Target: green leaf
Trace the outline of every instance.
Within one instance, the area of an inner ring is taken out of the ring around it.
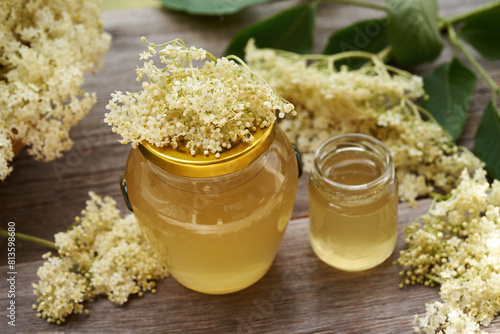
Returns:
[[[316,5],[312,4],[293,7],[274,16],[250,26],[237,33],[224,52],[225,55],[234,55],[244,58],[244,49],[249,39],[254,38],[257,46],[261,48],[272,48],[299,53],[310,53],[312,49],[314,38],[314,25],[316,9]]]
[[[439,32],[438,25],[438,12],[436,0],[386,0],[388,17],[387,34],[389,42],[392,47],[392,53],[397,61],[404,66],[408,66],[415,65],[434,60],[441,52],[443,45],[443,41]]]
[[[388,42],[386,34],[386,29],[387,23],[386,19],[378,19],[372,20],[361,21],[337,31],[330,36],[323,52],[325,54],[334,54],[349,51],[364,51],[372,53],[378,53],[388,46]],[[357,69],[366,63],[366,59],[353,58],[334,63],[338,69],[342,65],[346,65],[353,69]]]
[[[491,59],[500,59],[500,11],[493,10],[485,12],[472,16],[471,18],[467,19],[465,24],[459,32],[458,36],[476,49],[483,57]]]
[[[477,155],[486,165],[486,169],[490,175],[492,177],[500,180],[500,110],[491,102],[485,110],[480,124],[476,134],[474,149]]]
[[[191,14],[200,15],[224,15],[233,14],[249,6],[256,4],[271,1],[269,0],[160,0],[164,7],[175,10],[184,11]]]
[[[477,80],[476,75],[458,60],[455,57],[451,62],[443,64],[433,72],[424,77],[424,89],[428,94],[430,98],[421,101],[422,106],[429,111],[443,128],[456,140],[460,135],[466,122],[467,115]]]

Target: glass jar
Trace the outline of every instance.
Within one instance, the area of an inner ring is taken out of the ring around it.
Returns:
[[[397,210],[398,204],[397,181],[391,155],[385,145],[376,139],[362,134],[349,134],[335,137],[324,143],[315,154],[313,171],[310,175],[308,188],[310,221],[310,240],[312,248],[319,258],[331,266],[348,271],[358,271],[372,268],[386,260],[394,250],[397,238]]]
[[[199,154],[193,157],[188,150],[155,147],[146,142],[130,152],[125,173],[126,184],[124,196],[128,194],[131,207],[148,240],[170,272],[171,276],[181,284],[193,290],[205,293],[216,294],[230,293],[247,287],[260,279],[270,268],[288,224],[295,200],[298,180],[298,165],[293,147],[276,124],[268,128],[257,130],[251,144],[240,143],[222,153],[219,158]]]

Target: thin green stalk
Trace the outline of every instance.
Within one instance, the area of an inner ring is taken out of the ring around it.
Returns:
[[[299,58],[305,60],[330,60],[334,61],[350,58],[363,58],[367,59],[372,60],[377,56],[369,52],[361,51],[347,51],[340,53],[331,55],[315,54],[309,54],[299,55]],[[283,51],[284,54],[289,52]]]
[[[454,24],[466,19],[470,17],[484,12],[493,9],[500,7],[500,1],[494,1],[481,6],[479,6],[469,11],[457,15],[447,19],[444,19],[444,23],[447,24]]]
[[[440,284],[438,285],[443,285],[444,283],[444,281],[437,277],[433,275],[427,274],[423,275],[430,280],[435,282],[436,283]]]
[[[161,46],[159,47],[165,46],[169,44],[176,44],[181,46],[186,49],[188,49],[188,48],[182,39],[178,38],[161,44],[155,44],[150,42],[144,37],[142,37],[141,40],[150,44],[150,46],[155,47]],[[206,51],[206,56],[211,60],[215,62],[217,62],[218,59],[212,54],[210,52]]]
[[[438,123],[434,116],[428,111],[424,108],[417,104],[411,100],[407,100],[409,101],[407,103],[411,106],[417,111],[415,115],[416,116],[421,119],[421,114],[428,118],[429,121],[434,123],[437,124],[439,124]]]
[[[435,118],[429,111],[417,104],[415,104],[415,106],[420,113],[424,115],[431,121],[436,124],[439,124]]]
[[[236,60],[244,69],[248,71],[248,72],[253,74],[252,70],[248,67],[248,65],[239,57],[234,55],[230,55],[226,57],[226,59],[231,60]]]
[[[348,51],[335,54],[331,55],[317,54],[310,54],[298,55],[287,51],[279,50],[278,52],[283,55],[290,55],[296,59],[316,61],[327,61],[330,69],[330,64],[340,60],[352,58],[363,58],[371,61],[375,65],[380,65],[384,63],[384,58],[388,56],[392,49],[390,46],[384,49],[378,53],[374,54],[369,52],[361,51]],[[383,66],[389,71],[405,77],[411,77],[411,74],[405,71],[390,65],[384,64]]]
[[[56,243],[47,240],[36,237],[21,233],[17,232],[15,232],[15,238],[35,243],[43,245],[47,247],[52,248],[57,250],[58,249],[55,244]],[[9,231],[4,230],[0,230],[0,235],[4,236],[9,237]]]
[[[217,57],[216,57],[212,54],[210,52],[206,51],[206,55],[208,58],[216,63],[217,63],[218,60]]]
[[[236,60],[251,76],[256,77],[264,83],[268,88],[272,90],[275,95],[279,98],[280,98],[283,103],[290,103],[290,102],[284,99],[281,95],[276,92],[274,88],[273,88],[268,84],[266,80],[259,75],[253,72],[243,60],[237,56],[233,55],[230,55],[225,58],[229,60],[231,59]]]
[[[372,9],[381,10],[385,11],[387,9],[386,6],[378,4],[363,1],[353,0],[326,0],[328,1],[337,3],[353,5],[355,6],[368,8]]]
[[[456,34],[454,27],[450,24],[448,24],[447,27],[450,41],[458,50],[464,54],[464,55],[474,68],[486,82],[492,91],[492,99],[496,104],[497,96],[500,92],[500,86],[496,84],[496,83],[481,65],[467,49],[459,39]]]
[[[73,227],[81,223],[81,219],[80,217],[76,217],[74,222],[70,224],[70,225],[67,229],[66,231],[70,231]]]
[[[451,192],[448,193],[443,195],[436,192],[432,192],[430,195],[433,200],[431,204],[430,208],[433,209],[436,202],[448,200],[451,196]]]
[[[388,58],[392,50],[392,46],[388,45],[390,46],[385,47],[384,49],[377,53],[377,57],[385,63],[385,59]]]

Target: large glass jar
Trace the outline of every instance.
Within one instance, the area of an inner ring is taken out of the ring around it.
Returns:
[[[289,221],[295,198],[298,180],[298,165],[293,147],[276,124],[268,128],[257,131],[251,144],[241,143],[222,153],[219,158],[199,154],[193,157],[188,151],[158,148],[146,143],[131,151],[127,163],[125,177],[128,196],[133,211],[147,238],[169,270],[170,274],[181,284],[193,290],[213,294],[230,293],[247,287],[260,279],[269,269],[276,254]]]

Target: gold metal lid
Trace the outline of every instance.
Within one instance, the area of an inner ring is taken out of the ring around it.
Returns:
[[[274,139],[275,133],[275,125],[274,124],[264,129],[258,128],[254,135],[254,140],[249,143],[240,142],[234,144],[231,148],[220,153],[220,157],[216,158],[213,153],[207,156],[203,154],[191,155],[189,149],[180,146],[175,149],[168,147],[157,147],[153,144],[144,141],[138,147],[145,158],[167,171],[173,174],[189,177],[213,177],[228,174],[243,169],[269,148]]]

